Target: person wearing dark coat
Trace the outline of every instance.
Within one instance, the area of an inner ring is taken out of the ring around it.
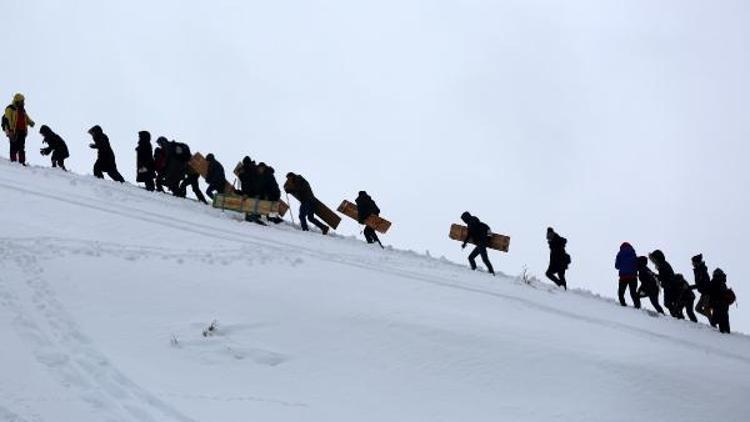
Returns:
[[[698,290],[700,297],[696,306],[695,310],[701,314],[708,318],[709,322],[712,321],[710,304],[710,296],[709,291],[711,280],[708,269],[701,254],[695,256],[691,259],[693,267],[694,279],[695,283],[690,289]]]
[[[144,183],[147,190],[150,191],[155,191],[155,184],[154,180],[155,176],[155,164],[153,156],[153,150],[151,142],[151,134],[147,131],[140,131],[138,143],[136,148],[137,156],[137,176],[136,181],[139,183]]]
[[[637,292],[637,256],[635,250],[628,242],[623,242],[616,257],[615,267],[619,273],[619,279],[618,296],[621,306],[626,306],[625,296],[625,291],[629,289],[633,304],[636,309],[640,309],[640,298]]]
[[[367,193],[366,191],[360,191],[355,201],[358,209],[358,223],[365,225],[364,232],[365,239],[368,244],[378,243],[382,249],[383,247],[374,229],[364,224],[367,218],[373,215],[378,216],[380,212],[379,208],[371,197]]]
[[[475,260],[477,256],[481,256],[488,272],[494,276],[495,274],[493,267],[488,257],[487,248],[491,231],[490,227],[475,216],[474,216],[467,211],[461,214],[461,220],[468,226],[467,235],[462,244],[464,250],[469,242],[473,242],[476,246],[469,256],[468,259],[472,270],[476,270],[477,266]]]
[[[156,190],[160,192],[164,192],[164,180],[165,176],[166,164],[167,159],[166,152],[163,148],[159,142],[159,141],[166,138],[160,137],[157,141],[157,146],[154,150],[153,161],[154,159],[155,179],[155,184]]]
[[[205,157],[208,163],[208,171],[206,177],[206,181],[209,185],[205,193],[213,200],[215,193],[223,194],[225,192],[226,184],[225,172],[223,167],[215,158],[213,154],[209,154]]]
[[[51,154],[51,164],[53,168],[58,167],[66,171],[64,160],[69,157],[69,150],[64,140],[60,136],[55,133],[46,125],[42,125],[39,132],[44,137],[42,142],[47,144],[47,146],[40,149],[40,153],[45,156]]]
[[[648,267],[648,258],[645,256],[641,256],[637,258],[638,278],[641,284],[637,291],[640,298],[648,297],[652,305],[657,312],[664,314],[664,310],[659,303],[659,298],[660,288],[655,274]]]
[[[680,319],[685,319],[678,304],[679,290],[675,281],[675,274],[672,266],[668,263],[664,254],[661,250],[655,250],[648,256],[654,264],[658,273],[657,277],[664,291],[664,305],[673,317]]]
[[[260,197],[259,186],[261,183],[256,163],[250,157],[246,156],[242,160],[240,168],[238,172],[238,177],[240,184],[240,193],[248,197],[253,198]]]
[[[694,312],[695,302],[695,295],[692,291],[689,284],[682,274],[675,274],[675,287],[677,290],[677,294],[676,305],[680,314],[682,314],[683,308],[689,319],[693,322],[697,322],[697,318]]]
[[[259,177],[261,181],[260,196],[261,199],[276,202],[281,200],[281,194],[279,186],[275,177],[275,172],[274,168],[266,165],[266,164],[262,162],[257,165]]]
[[[96,125],[91,128],[88,132],[93,137],[93,143],[88,146],[93,149],[97,149],[97,159],[94,165],[93,170],[95,177],[104,179],[103,173],[107,173],[113,180],[124,183],[124,179],[117,169],[115,155],[110,145],[109,139],[100,126]]]
[[[565,276],[565,273],[568,268],[571,261],[570,258],[565,249],[567,242],[567,240],[556,233],[552,227],[548,227],[546,236],[550,250],[550,260],[548,268],[545,275],[558,286],[567,289],[567,284]]]
[[[727,300],[727,296],[729,292],[726,282],[726,275],[721,269],[717,268],[713,274],[713,278],[709,285],[708,292],[710,299],[710,305],[713,310],[712,319],[713,324],[718,326],[721,333],[731,333],[728,311],[731,304]]]
[[[309,231],[307,221],[312,223],[321,230],[325,236],[330,229],[328,226],[316,219],[314,215],[316,199],[312,190],[309,184],[303,176],[290,172],[286,176],[287,180],[284,186],[285,191],[296,196],[300,202],[299,215],[300,223],[303,231]]]

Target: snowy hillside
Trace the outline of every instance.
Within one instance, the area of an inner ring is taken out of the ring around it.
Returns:
[[[1,160],[0,164],[3,234],[0,240],[0,325],[3,335],[0,387],[0,420],[7,421],[471,421],[668,421],[745,420],[750,409],[750,339],[742,335],[720,335],[708,326],[653,316],[583,292],[564,292],[543,284],[527,285],[517,279],[471,273],[464,266],[403,251],[368,247],[359,240],[299,232],[290,225],[268,228],[245,223],[237,215],[132,187],[42,168],[22,168]],[[215,319],[218,328],[204,337],[202,332]]]

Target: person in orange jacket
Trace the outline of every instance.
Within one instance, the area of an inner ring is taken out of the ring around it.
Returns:
[[[14,97],[12,103],[6,107],[5,112],[2,118],[2,128],[9,140],[10,146],[10,158],[11,162],[19,162],[25,166],[25,143],[28,132],[28,127],[34,127],[35,123],[27,113],[25,109],[25,99],[22,94],[18,93]]]

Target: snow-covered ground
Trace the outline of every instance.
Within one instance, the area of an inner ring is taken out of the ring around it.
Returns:
[[[469,272],[465,266],[404,251],[369,247],[357,239],[300,232],[289,224],[269,228],[241,222],[240,216],[129,186],[44,168],[22,168],[0,159],[0,186],[3,232],[0,242],[0,325],[3,335],[0,357],[0,420],[9,421],[460,421],[670,421],[744,421],[750,411],[750,339],[743,335],[720,335],[712,328],[617,306],[613,301],[580,291],[564,292],[546,284]],[[215,319],[218,329],[205,338],[202,332]]]

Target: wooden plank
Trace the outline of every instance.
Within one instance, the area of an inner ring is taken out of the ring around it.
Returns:
[[[504,252],[508,252],[511,237],[492,233],[489,240],[487,247],[493,249]],[[456,224],[452,224],[450,229],[449,236],[450,239],[460,241],[464,241],[468,232],[468,227]],[[473,240],[468,243],[476,244]]]
[[[205,179],[208,173],[208,163],[201,153],[196,152],[190,160],[188,164],[191,168],[197,172]],[[226,180],[225,182],[226,184],[225,189],[225,193],[234,193],[235,191],[234,186]]]
[[[279,203],[278,213],[281,217],[285,216],[286,213],[289,209],[289,205],[281,199],[277,202]],[[241,172],[242,171],[240,171],[242,167],[242,162],[239,162],[234,169],[233,172],[238,179]]]
[[[371,215],[365,221],[365,225],[381,233],[385,234],[389,229],[391,227],[392,223],[379,216]],[[358,222],[358,210],[357,205],[346,200],[344,200],[338,208],[337,211],[353,219]]]
[[[232,194],[216,194],[213,201],[213,207],[223,209],[246,213],[265,215],[268,215],[272,213],[280,213],[279,210],[280,206],[279,202],[269,201]]]

